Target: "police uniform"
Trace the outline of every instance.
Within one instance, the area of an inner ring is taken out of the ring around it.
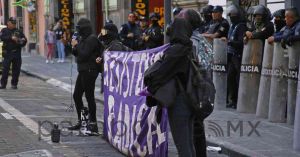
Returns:
[[[230,27],[228,35],[228,44],[227,48],[228,60],[228,82],[227,80],[228,86],[227,90],[228,96],[227,94],[228,107],[231,107],[236,108],[236,106],[238,95],[239,80],[240,74],[240,70],[244,43],[243,42],[243,37],[247,29],[246,23],[240,23],[233,25],[233,23]]]
[[[139,45],[141,42],[141,35],[142,35],[140,27],[136,24],[135,23],[131,24],[130,23],[126,23],[121,26],[120,35],[121,40],[124,45],[134,50],[138,50],[139,49]],[[129,38],[126,36],[130,33],[133,33],[134,35],[134,37],[133,38]]]
[[[218,20],[212,21],[209,27],[209,28],[206,33],[210,34],[219,33],[219,34],[218,38],[225,37],[227,37],[228,32],[229,28],[229,24],[227,20],[223,18],[220,20]]]
[[[15,28],[14,29],[4,28],[1,31],[1,40],[3,41],[3,45],[2,49],[3,49],[2,54],[4,59],[3,62],[3,68],[0,88],[2,89],[6,88],[8,76],[10,68],[11,63],[12,65],[12,77],[11,84],[13,89],[17,89],[22,61],[21,56],[21,48],[25,46],[27,42],[27,40],[23,32]],[[13,40],[12,41],[12,36],[16,36],[18,38],[17,42]],[[10,22],[14,23],[16,22],[14,18],[9,18]]]
[[[145,43],[147,49],[149,49],[161,46],[162,44],[163,46],[163,42],[164,38],[162,28],[157,24],[152,24],[154,25],[150,25],[152,26],[148,28],[145,32],[146,36],[149,36],[149,38]]]

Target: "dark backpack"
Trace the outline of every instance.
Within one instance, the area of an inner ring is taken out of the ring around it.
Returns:
[[[204,119],[209,116],[212,112],[214,108],[214,104],[215,94],[216,91],[214,86],[210,72],[198,62],[196,58],[194,58],[192,54],[188,58],[190,62],[189,72],[188,76],[188,80],[186,85],[186,89],[183,93],[185,97],[187,103],[197,118]],[[184,90],[183,85],[178,81],[179,86],[182,92]]]

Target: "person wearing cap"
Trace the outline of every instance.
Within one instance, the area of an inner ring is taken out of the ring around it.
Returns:
[[[202,20],[202,24],[199,28],[198,30],[200,34],[207,32],[212,21],[212,13],[213,7],[212,5],[208,5],[204,7],[203,7],[200,12],[200,13]]]
[[[213,41],[214,38],[218,38],[225,37],[226,39],[228,32],[229,28],[229,24],[227,20],[222,17],[223,9],[221,6],[214,6],[213,10],[212,11],[212,18],[213,20],[210,25],[208,30],[204,33],[203,32],[203,36],[207,38],[208,40]]]
[[[142,37],[143,42],[145,43],[146,49],[149,49],[161,46],[163,43],[164,37],[162,28],[159,24],[158,21],[160,20],[160,16],[159,13],[151,13],[150,16],[151,23],[150,27],[146,30]]]
[[[136,24],[136,20],[137,18],[135,14],[133,13],[129,13],[128,16],[128,22],[122,25],[120,31],[119,35],[123,44],[130,48],[134,50],[138,50],[139,44],[141,40],[141,36],[142,36],[141,30],[138,24]]]
[[[1,35],[0,37],[3,42],[3,48],[2,46],[3,51],[2,54],[4,59],[3,62],[3,68],[1,80],[1,84],[0,89],[5,89],[7,84],[8,76],[10,70],[11,64],[12,66],[12,73],[11,88],[13,89],[17,89],[17,85],[18,85],[22,61],[21,56],[21,48],[25,46],[27,42],[27,40],[23,32],[16,28],[16,22],[17,22],[15,17],[10,17],[8,20],[7,24],[7,28],[3,28],[0,33]]]
[[[149,27],[148,19],[144,16],[141,16],[140,19],[140,26],[142,33],[146,33],[145,32]]]

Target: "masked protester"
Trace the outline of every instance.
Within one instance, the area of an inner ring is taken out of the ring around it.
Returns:
[[[189,38],[192,36],[193,28],[190,23],[186,20],[182,18],[175,18],[170,28],[170,47],[166,49],[164,55],[161,60],[158,60],[157,63],[161,62],[161,65],[151,72],[145,73],[144,79],[144,83],[147,87],[147,93],[152,95],[156,93],[159,89],[161,87],[168,82],[174,79],[184,86],[187,84],[188,78],[188,71],[190,64],[188,59],[188,55],[192,53],[192,42]],[[177,150],[178,150],[179,157],[191,157],[195,156],[195,151],[193,143],[193,135],[194,115],[191,109],[184,99],[183,91],[178,89],[177,94],[173,105],[167,108],[168,112],[168,117],[171,130]],[[176,89],[176,85],[173,83],[172,89]],[[147,96],[150,103],[151,96]]]
[[[120,42],[118,34],[118,31],[117,26],[111,23],[106,23],[98,37],[99,40],[103,43],[105,48],[104,52],[107,51],[131,51],[133,50],[127,47],[121,42]],[[101,64],[101,71],[104,70],[103,61],[103,56],[101,56],[96,59],[97,64]],[[101,74],[101,93],[103,93],[103,88],[104,84],[103,80],[103,71]]]
[[[231,22],[227,39],[228,43],[227,50],[227,56],[228,74],[227,78],[228,78],[227,82],[228,86],[227,91],[227,103],[226,107],[233,108],[235,109],[236,107],[238,95],[239,80],[240,74],[240,69],[242,58],[244,42],[243,44],[243,38],[247,29],[246,23],[245,14],[244,10],[238,6],[234,5],[232,5],[228,7],[227,11],[227,15],[229,18]]]
[[[283,33],[285,29],[284,26],[286,25],[285,20],[285,9],[282,9],[278,10],[273,13],[275,29],[275,33],[273,34],[274,35],[268,38],[268,43],[272,44],[275,40],[275,42],[280,42],[283,36]]]
[[[193,31],[193,33],[190,39],[193,43],[193,53],[195,57],[202,67],[203,67],[202,72],[206,78],[212,80],[212,75],[211,66],[213,61],[213,57],[212,48],[209,42],[199,33],[198,28],[201,28],[201,24],[203,24],[201,20],[200,16],[195,10],[189,9],[183,9],[177,17],[180,17],[185,19],[191,24]],[[194,119],[193,130],[193,141],[197,157],[206,157],[206,140],[203,119],[197,117],[197,118]]]
[[[200,12],[202,18],[202,22],[203,21],[201,26],[199,28],[199,33],[201,34],[207,32],[212,21],[212,13],[213,7],[212,5],[208,5],[204,7],[203,7]]]
[[[94,93],[95,91],[95,82],[98,76],[99,70],[96,61],[95,61],[97,57],[102,56],[103,50],[103,45],[99,41],[96,36],[92,34],[93,30],[90,20],[85,18],[81,18],[78,22],[76,28],[78,33],[80,37],[78,41],[74,39],[72,41],[73,54],[76,56],[78,75],[76,81],[74,92],[73,96],[76,108],[78,119],[78,123],[68,128],[70,130],[79,130],[81,126],[81,112],[84,107],[82,97],[84,93],[88,104],[89,118],[88,125],[87,130],[88,128],[87,134],[92,135],[98,135],[98,130],[96,116],[96,106]]]
[[[257,5],[259,6],[255,6],[253,11],[254,23],[255,28],[252,30],[246,31],[246,35],[245,42],[250,39],[260,39],[264,42],[267,38],[273,35],[274,31],[274,26],[272,22],[270,21],[271,19],[271,14],[269,9],[262,5]]]
[[[162,45],[163,45],[164,36],[163,35],[163,31],[161,27],[158,22],[160,19],[160,17],[159,13],[151,13],[150,17],[151,23],[150,27],[144,33],[142,38],[144,43],[145,43],[146,49],[149,49],[161,46]]]
[[[25,46],[27,42],[27,40],[23,32],[16,28],[16,24],[17,22],[15,17],[10,17],[8,20],[7,24],[7,28],[2,28],[0,37],[3,42],[3,46],[2,48],[3,50],[2,55],[4,59],[3,62],[3,68],[1,80],[1,84],[0,89],[5,89],[6,87],[10,68],[12,65],[12,73],[11,88],[13,89],[17,89],[17,85],[18,85],[22,61],[21,54],[21,48]]]

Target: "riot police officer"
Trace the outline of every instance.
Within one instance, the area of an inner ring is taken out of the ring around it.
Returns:
[[[227,37],[228,32],[229,28],[229,24],[227,20],[222,17],[223,9],[221,6],[215,6],[212,11],[212,16],[213,20],[210,25],[208,30],[204,33],[203,32],[203,36],[207,38],[207,39],[211,41],[215,38]]]
[[[12,73],[11,88],[13,89],[17,89],[21,67],[22,60],[21,57],[21,48],[25,46],[27,42],[27,40],[23,32],[16,28],[16,22],[17,22],[15,17],[10,17],[7,23],[7,28],[2,29],[1,32],[1,39],[3,42],[3,48],[2,46],[3,51],[2,54],[4,58],[3,63],[3,67],[0,90],[1,89],[5,89],[6,88],[8,76],[11,64],[12,64]]]
[[[280,42],[282,39],[283,33],[285,29],[284,28],[285,24],[286,26],[285,19],[285,11],[284,9],[280,9],[280,10],[275,11],[273,14],[274,19],[275,31],[274,35],[268,38],[268,43],[272,44],[275,40],[275,42]]]
[[[213,7],[212,5],[208,5],[204,7],[203,7],[200,12],[200,13],[202,20],[202,24],[199,28],[199,33],[201,34],[207,32],[211,23],[212,19],[212,13]]]
[[[254,26],[255,26],[254,30],[248,30],[246,33],[245,43],[249,39],[261,39],[264,43],[264,40],[273,35],[274,31],[274,26],[272,22],[270,21],[271,19],[271,14],[269,9],[262,5],[259,5],[254,7],[253,15],[254,17]]]
[[[121,26],[120,35],[121,40],[123,44],[130,48],[134,50],[138,50],[139,46],[139,44],[141,41],[141,34],[142,36],[141,30],[138,24],[136,24],[136,18],[137,18],[135,14],[133,13],[129,13],[128,18],[128,23],[124,24]]]
[[[227,101],[228,103],[226,107],[236,108],[237,101],[238,95],[239,80],[240,72],[241,60],[242,62],[243,47],[244,43],[243,42],[243,38],[247,29],[245,15],[244,11],[240,7],[235,5],[232,5],[228,7],[228,9],[227,14],[231,22],[231,23],[228,35],[227,57],[228,61],[227,63],[228,65],[228,78],[227,82],[228,86],[227,91]]]
[[[290,8],[286,10],[285,15],[286,25],[286,29],[283,34],[282,40],[281,41],[282,45],[285,49],[286,46],[284,45],[287,45],[292,46],[294,42],[299,41],[300,41],[300,18],[298,10],[295,8]]]
[[[147,50],[148,49],[149,49],[161,46],[162,45],[163,45],[164,36],[163,35],[163,31],[161,27],[158,22],[160,20],[160,16],[159,13],[151,13],[150,15],[151,25],[145,32],[143,35],[142,39],[145,44]]]

